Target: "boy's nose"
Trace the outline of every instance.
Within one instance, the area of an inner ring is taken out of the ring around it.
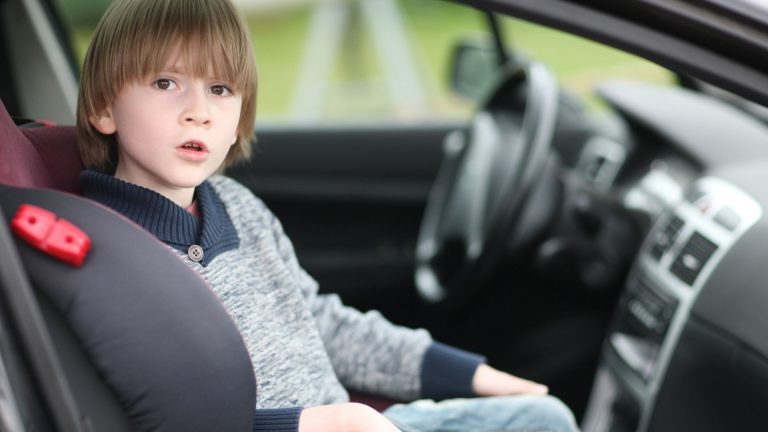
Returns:
[[[193,90],[189,92],[187,99],[186,108],[182,115],[182,122],[186,124],[190,124],[206,126],[210,124],[210,114],[208,104],[206,98],[205,91]]]

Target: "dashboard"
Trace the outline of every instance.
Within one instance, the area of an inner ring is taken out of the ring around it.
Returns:
[[[585,145],[577,168],[594,183],[596,188],[613,189],[627,210],[645,215],[651,224],[633,263],[607,335],[582,428],[586,431],[764,430],[768,416],[762,407],[768,399],[768,342],[764,336],[768,326],[763,310],[768,304],[768,287],[764,287],[768,228],[765,212],[768,200],[764,185],[768,177],[768,127],[726,105],[708,99],[703,106],[701,96],[676,88],[648,89],[639,84],[617,83],[603,89],[601,94],[627,121],[636,136],[643,136],[634,147],[603,139],[590,141]],[[650,137],[656,142],[641,148]]]

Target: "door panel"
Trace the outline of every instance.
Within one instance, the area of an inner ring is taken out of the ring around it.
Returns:
[[[413,292],[413,251],[426,199],[442,158],[442,141],[449,132],[464,125],[443,123],[417,126],[371,125],[367,126],[264,128],[258,130],[254,156],[249,163],[231,168],[227,173],[248,187],[261,197],[279,218],[293,242],[302,266],[320,282],[322,291],[340,293],[347,303],[363,308],[383,308],[389,302]]]

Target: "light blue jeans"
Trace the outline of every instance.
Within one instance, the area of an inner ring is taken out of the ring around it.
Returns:
[[[559,399],[549,396],[530,396],[522,395],[448,400],[437,402],[426,400],[417,401],[413,403],[394,405],[382,413],[404,432],[573,432],[578,430],[573,414]]]

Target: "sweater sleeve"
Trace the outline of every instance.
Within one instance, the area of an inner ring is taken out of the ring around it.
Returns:
[[[312,312],[335,371],[341,382],[348,388],[401,400],[413,400],[421,395],[421,382],[420,377],[424,356],[432,342],[428,333],[424,330],[414,330],[392,324],[377,311],[361,312],[353,308],[344,306],[337,295],[317,295],[310,292],[308,296]]]
[[[318,294],[318,284],[299,265],[291,243],[278,220],[270,213],[270,226],[280,255],[292,274],[313,316],[322,341],[337,377],[346,388],[389,397],[400,400],[413,400],[421,394],[420,374],[423,358],[432,341],[430,335],[424,330],[413,330],[392,324],[377,311],[363,312],[344,305],[336,294]]]
[[[421,372],[422,391],[420,397],[438,400],[447,398],[475,396],[471,385],[478,366],[487,360],[482,356],[434,341],[425,354]]]
[[[272,215],[271,225],[282,257],[293,273],[314,317],[322,339],[335,371],[343,385],[347,388],[402,400],[411,400],[425,397],[439,399],[450,397],[466,397],[472,395],[471,383],[475,370],[484,359],[480,356],[435,342],[426,330],[408,328],[392,324],[377,311],[363,312],[344,305],[336,294],[319,294],[317,283],[299,265],[291,243],[278,220]]]
[[[263,203],[245,187],[226,177],[216,177],[215,182],[219,187],[231,190],[230,199],[248,203],[249,210],[246,215],[238,215],[252,220],[257,219],[262,222],[255,229],[267,229],[273,237],[278,254],[294,278],[315,320],[318,331],[336,374],[346,388],[403,400],[410,400],[422,397],[436,398],[470,396],[472,376],[482,358],[469,353],[434,342],[427,331],[410,329],[392,324],[378,312],[374,311],[364,313],[344,305],[336,294],[319,294],[317,283],[300,267],[291,243],[278,220]]]
[[[298,432],[299,422],[300,416],[303,409],[299,407],[292,407],[290,408],[262,409],[257,409],[254,414],[252,432]]]

